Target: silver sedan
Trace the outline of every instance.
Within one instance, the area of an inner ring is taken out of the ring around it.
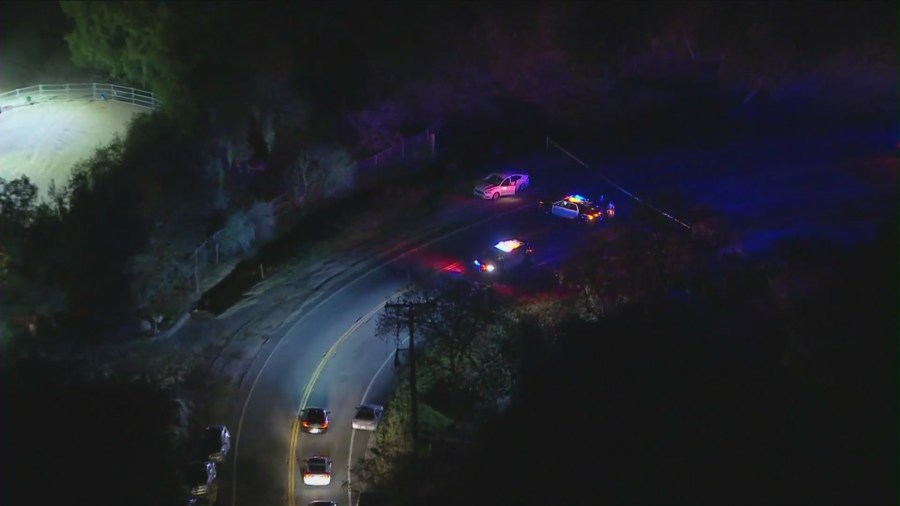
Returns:
[[[383,415],[384,411],[383,406],[374,404],[364,404],[356,408],[358,409],[352,421],[352,428],[358,430],[375,431]]]

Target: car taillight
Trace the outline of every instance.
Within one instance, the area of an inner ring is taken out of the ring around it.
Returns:
[[[328,427],[328,423],[326,420],[324,423],[323,421],[322,428],[326,428]]]
[[[307,421],[303,421],[302,424],[305,427],[309,427],[310,425],[311,424]]]

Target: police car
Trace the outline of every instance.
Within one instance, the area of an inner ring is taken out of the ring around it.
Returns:
[[[571,220],[578,220],[585,223],[596,223],[608,218],[612,218],[615,214],[615,208],[611,200],[607,205],[606,209],[587,198],[578,194],[570,194],[554,202],[547,200],[543,200],[539,202],[539,207],[545,212],[550,215]]]
[[[472,264],[476,272],[487,274],[498,274],[501,272],[510,270],[522,264],[530,263],[531,259],[532,249],[526,242],[516,239],[509,239],[500,241],[477,258],[473,260]]]

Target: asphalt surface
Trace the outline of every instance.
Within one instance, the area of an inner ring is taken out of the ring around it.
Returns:
[[[540,216],[535,209],[537,197],[575,191],[596,199],[601,193],[615,200],[620,226],[638,204],[608,186],[601,173],[646,194],[667,187],[716,205],[753,232],[760,234],[768,228],[787,234],[806,222],[818,224],[808,230],[827,230],[840,213],[822,213],[818,207],[798,205],[793,191],[812,188],[805,199],[832,198],[854,209],[852,224],[862,232],[896,205],[897,152],[889,135],[855,136],[852,152],[842,151],[833,138],[826,147],[818,140],[804,139],[805,151],[780,139],[771,161],[758,154],[768,150],[760,145],[755,156],[734,160],[735,146],[691,159],[661,158],[628,165],[617,161],[593,162],[602,156],[589,153],[581,158],[594,169],[588,171],[560,153],[544,153],[529,159],[497,165],[498,170],[524,169],[532,174],[532,187],[525,195],[497,201],[474,201],[466,195],[459,195],[460,212],[436,220],[455,232],[432,238],[430,243],[388,264],[377,265],[347,282],[292,323],[263,366],[251,374],[258,374],[235,427],[236,445],[223,473],[219,504],[260,505],[306,504],[315,499],[330,499],[346,505],[350,500],[345,484],[351,463],[363,455],[370,434],[351,431],[350,423],[355,407],[362,402],[386,403],[394,380],[391,354],[394,347],[373,335],[380,307],[416,279],[430,275],[462,275],[473,255],[499,240],[519,235],[536,243],[537,272],[545,272],[571,255],[583,233],[605,233],[603,224],[591,232]],[[332,427],[326,435],[295,434],[294,420],[302,406],[324,407],[332,411]],[[333,478],[330,486],[312,487],[302,484],[302,458],[323,453],[334,460]],[[858,170],[872,157],[890,157],[870,169],[862,179]],[[735,181],[734,167],[711,172],[710,168],[728,162],[744,169]],[[731,195],[731,187],[745,188],[744,195]]]
[[[219,504],[231,504],[229,497],[233,491],[234,504],[307,504],[314,499],[330,499],[344,505],[350,501],[346,484],[350,464],[363,456],[371,433],[352,431],[350,424],[356,406],[364,402],[386,404],[393,387],[393,344],[375,336],[376,321],[386,301],[401,294],[410,284],[430,276],[476,276],[467,268],[472,258],[482,250],[505,238],[518,237],[542,243],[534,256],[537,267],[524,274],[531,278],[537,272],[547,272],[546,267],[557,264],[584,233],[602,233],[603,226],[590,230],[538,214],[536,195],[528,193],[499,201],[469,202],[467,212],[454,216],[449,232],[433,238],[400,258],[390,259],[345,284],[293,323],[259,372],[238,425],[233,471],[222,481]],[[294,424],[297,412],[304,407],[323,407],[331,411],[331,429],[324,435],[299,433]],[[315,455],[326,455],[333,460],[333,479],[329,486],[316,487],[304,485],[302,481],[303,459]],[[497,281],[516,284],[516,272]],[[551,233],[556,240],[546,240]]]

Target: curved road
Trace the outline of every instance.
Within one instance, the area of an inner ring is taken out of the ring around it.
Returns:
[[[535,227],[535,215],[524,211],[533,205],[537,194],[530,192],[523,196],[494,202],[474,202],[455,217],[462,230],[437,238],[427,245],[355,277],[292,324],[258,374],[237,424],[233,469],[226,465],[220,504],[257,505],[307,504],[314,499],[331,499],[343,505],[350,502],[346,488],[342,488],[351,462],[362,456],[370,435],[352,431],[349,424],[355,406],[364,401],[384,404],[390,392],[394,374],[390,363],[393,346],[373,336],[378,313],[385,302],[407,286],[409,271],[438,273],[456,262],[466,262],[471,254],[504,237],[524,234],[533,240],[543,238],[536,252],[539,264],[560,262],[580,235],[560,231],[568,227]],[[743,225],[744,231],[781,229],[783,220],[832,223],[832,216],[820,216],[813,212],[821,206],[797,207],[796,194],[831,195],[839,193],[850,201],[868,221],[882,215],[883,204],[871,209],[863,204],[894,202],[896,197],[881,182],[853,180],[866,155],[881,153],[885,131],[878,131],[863,148],[857,144],[836,163],[824,156],[819,142],[756,142],[693,155],[672,156],[626,165],[606,160],[604,173],[642,193],[668,188],[721,210]],[[600,178],[557,153],[532,164],[532,184],[552,194],[569,189],[615,195],[620,222],[633,203],[604,187]],[[293,423],[301,406],[322,406],[332,410],[332,429],[325,435],[295,434]],[[334,460],[333,483],[326,487],[309,487],[302,484],[300,459],[322,452]],[[730,196],[723,190],[743,189],[740,205],[717,202],[709,196]],[[875,167],[879,177],[895,178],[896,156],[892,156],[888,168]],[[770,154],[737,164],[735,156],[743,152]],[[592,160],[601,160],[600,155],[584,150]],[[811,179],[822,187],[810,192]],[[768,201],[766,206],[753,205],[757,199]],[[730,168],[712,171],[709,166]]]
[[[370,433],[352,431],[350,423],[355,407],[363,401],[385,404],[392,390],[393,374],[392,361],[393,345],[374,336],[377,317],[386,302],[403,291],[408,285],[410,270],[418,276],[449,270],[496,237],[514,234],[533,218],[534,199],[530,195],[496,202],[477,202],[457,229],[371,269],[342,287],[293,323],[266,361],[252,387],[237,426],[231,486],[231,504],[306,504],[315,499],[330,499],[344,505],[349,502],[347,488],[341,486],[348,477],[348,465],[362,456]],[[334,463],[332,484],[324,487],[309,487],[302,483],[302,458],[321,453],[332,458]],[[301,434],[294,423],[298,410],[306,406],[324,407],[331,410],[332,427],[326,435]]]

